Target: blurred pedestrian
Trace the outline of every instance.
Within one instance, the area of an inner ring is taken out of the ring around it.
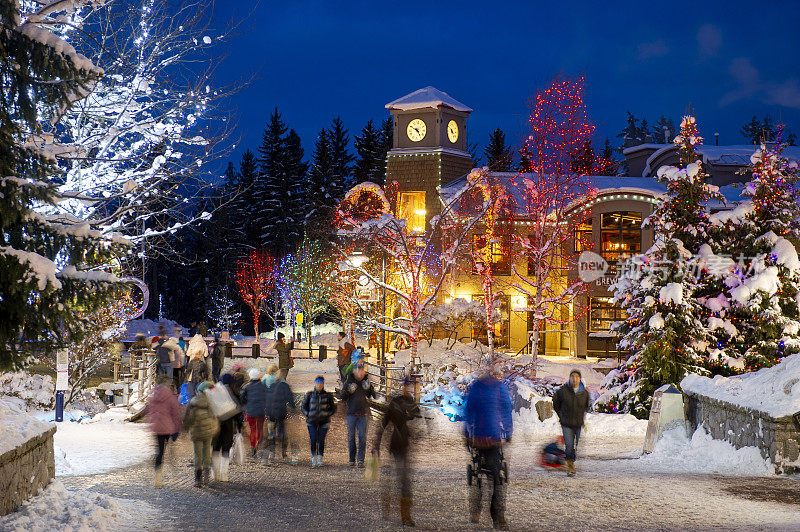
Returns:
[[[498,529],[508,529],[505,517],[505,491],[503,471],[505,467],[502,449],[503,440],[510,442],[513,430],[511,398],[507,390],[491,369],[484,371],[479,378],[471,383],[467,391],[464,411],[465,419],[464,431],[467,444],[478,458],[476,474],[480,475],[482,471],[488,472],[488,476],[492,486],[492,493],[490,511],[494,527]],[[470,497],[470,522],[477,523],[480,519],[482,491],[480,482],[474,482]]]
[[[556,391],[553,397],[553,408],[559,418],[565,443],[566,453],[567,476],[575,476],[575,469],[574,465],[579,437],[584,423],[584,418],[589,406],[589,395],[583,383],[581,374],[578,369],[573,369],[570,373],[568,382]]]
[[[249,438],[251,449],[251,456],[256,459],[258,447],[263,437],[264,422],[267,409],[267,388],[261,380],[261,372],[256,368],[252,368],[248,371],[249,381],[244,387],[241,392],[241,399],[243,408],[249,429]]]
[[[392,457],[394,474],[384,476],[381,498],[382,511],[384,519],[389,519],[391,511],[392,489],[392,475],[400,497],[400,511],[402,524],[408,526],[416,526],[411,516],[413,501],[411,485],[411,448],[412,434],[408,425],[410,421],[420,416],[419,408],[413,396],[415,389],[415,381],[407,375],[403,381],[403,393],[394,396],[390,401],[376,433],[373,453],[377,459],[380,452],[380,447],[383,434],[387,428],[391,430],[391,435],[389,441],[389,451]]]
[[[186,347],[185,341],[181,347],[181,343],[182,339],[172,337],[170,341],[175,343],[179,347],[175,352],[175,358],[173,362],[173,381],[178,388],[183,383],[183,369],[186,363],[185,347]]]
[[[355,348],[354,344],[347,337],[345,332],[341,331],[338,335],[337,362],[339,373],[342,383],[344,383],[347,376],[345,373],[346,368],[351,364],[351,354]]]
[[[281,455],[284,460],[287,458],[287,451],[289,443],[286,431],[286,421],[289,413],[296,410],[296,406],[293,392],[285,379],[287,374],[288,370],[284,368],[278,371],[276,380],[269,389],[268,394],[268,404],[267,406],[269,418],[274,427],[274,437],[269,443],[269,450],[266,462],[268,463],[275,457],[277,450],[277,443],[280,442],[281,446]],[[293,463],[297,460],[293,453],[291,458]]]
[[[166,337],[160,337],[155,346],[155,351],[158,358],[159,364],[158,372],[173,377],[173,364],[180,349],[176,341]]]
[[[242,416],[240,398],[239,394],[235,390],[235,379],[232,374],[226,373],[221,376],[221,380],[214,386],[221,386],[227,389],[239,409],[223,419],[219,417],[220,425],[220,431],[214,438],[212,442],[212,466],[214,470],[215,479],[221,481],[228,481],[228,473],[230,461],[230,452],[233,445],[234,435],[242,430]]]
[[[219,432],[219,422],[211,410],[209,401],[204,392],[213,384],[208,381],[203,381],[196,386],[196,394],[189,403],[184,420],[184,425],[190,432],[194,450],[195,487],[201,487],[209,481],[212,464],[211,455],[213,437]]]
[[[275,347],[278,353],[279,362],[278,367],[281,370],[286,370],[286,376],[288,376],[288,371],[295,365],[292,357],[291,352],[294,347],[294,340],[288,343],[285,340],[285,335],[278,331]]]
[[[347,414],[346,418],[348,431],[349,457],[349,462],[351,466],[363,467],[366,447],[366,440],[368,417],[371,410],[367,399],[376,397],[375,390],[366,375],[365,367],[363,362],[358,362],[355,367],[353,373],[349,374],[343,385],[340,398],[347,403]],[[356,448],[356,435],[358,439],[358,445]]]
[[[161,373],[158,378],[158,383],[148,401],[142,413],[143,418],[149,422],[150,428],[156,438],[155,474],[154,483],[155,487],[163,487],[163,459],[166,446],[170,438],[176,439],[181,429],[181,423],[182,413],[177,396],[172,389],[172,380],[170,376]]]
[[[198,334],[203,337],[207,337],[209,333],[205,320],[200,320],[200,321],[197,327],[197,334]]]
[[[224,363],[225,350],[224,341],[220,340],[220,333],[214,333],[214,338],[215,342],[211,353],[212,365],[212,376],[213,382],[218,382]]]
[[[203,339],[198,335],[194,335],[190,340],[186,354],[188,361],[184,369],[185,379],[187,383],[187,391],[189,396],[193,397],[196,391],[196,386],[200,383],[208,379],[209,375],[208,368],[205,359],[208,353],[208,348]]]
[[[320,375],[315,378],[314,389],[306,393],[302,405],[302,412],[305,417],[310,439],[311,451],[311,468],[322,467],[325,439],[330,426],[331,418],[337,410],[333,394],[324,389],[324,377]]]

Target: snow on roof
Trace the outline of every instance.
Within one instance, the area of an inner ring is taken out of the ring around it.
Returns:
[[[702,158],[702,163],[728,166],[745,167],[751,164],[750,158],[756,150],[757,146],[749,145],[736,145],[714,146],[702,145],[696,147],[696,151]],[[653,150],[647,159],[643,174],[649,174],[656,170],[653,165],[659,157],[668,152],[677,152],[677,147],[672,144],[644,144],[624,149],[622,154],[626,155],[645,150]],[[783,149],[782,156],[788,160],[800,161],[800,147],[788,146]]]
[[[385,109],[409,110],[423,108],[436,108],[442,106],[451,108],[455,110],[469,113],[473,110],[450,96],[450,95],[431,86],[427,86],[393,101],[385,105]]]

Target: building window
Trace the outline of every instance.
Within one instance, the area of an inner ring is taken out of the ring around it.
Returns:
[[[495,308],[500,315],[500,322],[493,324],[494,347],[508,347],[510,339],[510,312],[511,308],[510,301],[510,297],[506,295],[497,296],[499,304],[495,303]],[[481,319],[473,322],[472,335],[473,340],[488,345],[488,338],[485,320]],[[484,298],[484,294],[476,294],[471,296],[471,300],[483,302]]]
[[[421,233],[425,231],[426,212],[425,195],[425,191],[415,191],[411,192],[400,192],[398,200],[397,213],[398,218],[406,220],[409,231]]]
[[[594,247],[592,239],[592,222],[590,218],[581,222],[576,228],[574,238],[574,251],[577,253],[587,250],[592,251]]]
[[[484,246],[490,245],[490,250],[489,259],[491,263],[492,273],[499,275],[510,275],[510,254],[511,238],[507,236],[500,236],[490,239],[484,234],[475,234],[473,237],[473,253],[479,253],[486,248]]]
[[[610,264],[620,264],[632,256],[641,252],[641,234],[642,214],[638,212],[610,212],[612,213],[601,213],[601,254]]]
[[[614,304],[612,298],[608,297],[594,297],[590,298],[589,321],[589,332],[605,331],[609,331],[613,323],[617,321],[623,321],[628,317],[619,305]]]

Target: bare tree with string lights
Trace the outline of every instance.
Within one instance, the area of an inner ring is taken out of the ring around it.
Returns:
[[[546,325],[555,325],[562,329],[574,323],[585,311],[577,305],[587,286],[579,279],[569,280],[568,272],[577,268],[577,255],[572,252],[572,243],[579,225],[587,219],[590,213],[588,209],[578,209],[578,204],[591,197],[592,189],[586,177],[577,170],[572,162],[594,132],[584,100],[584,79],[580,77],[575,79],[561,78],[555,80],[545,89],[536,94],[530,105],[529,125],[530,133],[522,151],[528,166],[515,176],[518,215],[525,220],[524,234],[515,234],[515,255],[518,260],[512,260],[512,285],[527,298],[525,308],[514,309],[532,314],[531,334],[529,339],[532,359],[530,370],[535,374],[536,361],[542,329]]]
[[[240,296],[251,310],[253,318],[254,332],[257,341],[259,334],[259,319],[272,293],[275,284],[276,264],[275,258],[263,250],[253,250],[247,258],[237,261],[236,280]]]

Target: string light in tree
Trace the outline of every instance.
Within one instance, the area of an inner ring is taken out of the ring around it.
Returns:
[[[276,266],[275,258],[263,250],[253,250],[248,258],[237,261],[236,280],[239,293],[243,300],[250,308],[253,315],[255,335],[257,339],[259,332],[258,325],[260,316],[272,291],[275,282]]]

